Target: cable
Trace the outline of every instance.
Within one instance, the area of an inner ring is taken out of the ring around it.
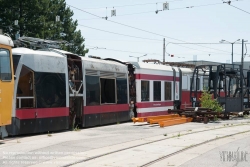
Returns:
[[[124,5],[115,5],[111,7],[112,6],[108,7],[104,7],[90,8],[83,8],[86,9],[98,9],[111,8],[116,7],[117,8],[128,7],[139,6],[152,4],[161,3],[165,3],[166,1],[162,1],[162,2],[147,3],[142,4],[138,4]],[[167,2],[172,2],[183,1],[185,0],[175,0],[171,1],[167,1]]]
[[[104,30],[91,27],[80,24],[77,25],[80,26],[92,29],[105,32],[118,35],[130,37],[135,38],[142,39],[151,40],[158,41],[162,41],[162,40],[147,38],[134,36],[123,34],[113,32]]]
[[[101,48],[99,49],[114,51],[121,52],[132,53],[141,54],[145,54],[145,52],[139,52],[129,51],[121,50],[113,49]],[[154,55],[163,56],[161,54],[155,53],[146,53],[149,55]],[[94,47],[98,49],[99,47],[87,45],[84,46]]]
[[[132,53],[141,54],[145,54],[145,52],[140,52],[130,51],[120,50],[114,49],[110,49],[102,47],[98,47],[89,45],[86,45],[84,46],[93,47],[93,48],[87,48],[90,49],[96,48],[94,49],[100,49],[114,51],[121,52]],[[151,55],[164,56],[158,53],[148,53],[148,55]],[[182,55],[187,53],[178,53],[180,54],[176,53],[174,55]],[[221,54],[223,53],[210,52],[211,53],[217,54]],[[198,54],[201,55],[208,55],[206,54]],[[229,54],[225,54],[224,52],[224,55],[228,55]],[[191,56],[193,55],[188,55]],[[176,56],[178,57],[180,56]]]
[[[95,28],[79,24],[79,26],[80,26],[96,30],[105,32],[118,35],[130,37],[135,38],[144,39],[158,41],[163,41],[161,40],[154,39],[148,38],[146,38],[134,36],[122,34],[108,31]],[[181,44],[169,42],[170,43],[177,45],[180,47],[187,48],[193,50],[201,51],[202,52],[206,52],[207,54],[207,51],[196,49],[184,46],[181,45]],[[210,53],[214,53],[218,54],[215,52],[208,52]],[[190,43],[186,43],[184,44],[188,44]],[[195,43],[191,43],[189,44],[193,44]],[[224,52],[226,52],[225,50]],[[227,53],[229,53],[228,51]]]
[[[171,10],[169,11],[174,10],[187,9],[194,8],[203,7],[215,5],[223,5],[223,3],[214,3],[212,4],[207,4],[203,5],[191,6],[179,8],[168,9]],[[155,13],[155,11],[144,11],[146,12],[131,13],[119,15],[116,15],[116,17],[124,16],[135,15],[149,13]],[[78,19],[81,20],[89,20],[100,19],[100,18],[91,18],[87,19]],[[235,0],[238,1],[244,1],[242,0]],[[102,19],[103,19],[102,17],[101,20]]]
[[[190,43],[188,42],[174,38],[160,34],[159,34],[145,30],[138,28],[132,26],[117,22],[111,20],[107,20],[107,21],[120,25],[134,29],[145,32],[159,36],[171,39],[178,41],[184,42],[186,43]],[[99,16],[94,14],[78,8],[71,5],[67,4],[69,6],[76,9],[88,14],[92,15],[99,18],[103,18]],[[208,47],[200,45],[195,44],[193,45],[197,45],[197,46],[211,49],[220,51],[230,53],[227,51],[221,50]]]
[[[242,11],[248,14],[250,14],[250,13],[244,10],[232,5],[230,5],[230,6]]]

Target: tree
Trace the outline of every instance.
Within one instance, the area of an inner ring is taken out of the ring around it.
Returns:
[[[211,94],[207,91],[203,91],[200,99],[201,103],[201,106],[207,108],[208,108],[214,111],[221,112],[222,112],[223,108],[222,107],[216,99],[213,99]]]
[[[83,56],[89,51],[85,50],[84,41],[85,41],[81,34],[81,31],[76,29],[78,24],[77,22],[72,19],[74,13],[70,8],[66,6],[65,0],[10,0],[0,0],[0,26],[4,32],[9,34],[15,40],[15,34],[19,33],[21,37],[22,36],[27,36],[31,37],[47,39],[52,40],[66,41],[70,44],[62,46],[63,49],[72,52],[76,53]],[[56,16],[60,16],[60,21],[56,23]],[[18,20],[18,24],[16,27],[14,24],[14,20]],[[64,35],[60,35],[63,33]]]

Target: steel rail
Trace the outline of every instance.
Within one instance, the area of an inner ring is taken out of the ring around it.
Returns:
[[[94,156],[81,160],[71,163],[64,165],[61,167],[66,167],[70,166],[84,162],[86,162],[97,158],[104,157],[104,156],[116,153],[130,149],[141,146],[149,144],[154,143],[165,140],[172,138],[174,138],[172,137],[167,137],[165,138],[156,140],[148,142],[145,143],[132,146],[120,149],[106,153],[95,156]],[[227,126],[221,127],[210,129],[197,131],[193,132],[189,132],[185,134],[181,134],[181,136],[182,136],[204,132],[213,130],[227,128],[237,126],[249,125],[250,122],[246,122],[246,123],[235,124],[230,126],[231,125]],[[149,165],[157,162],[161,160],[163,158],[158,158],[160,159],[155,160],[143,165],[143,166],[140,167],[144,167],[145,165]],[[178,151],[174,153],[176,154],[180,151]],[[239,132],[241,133],[245,133],[245,131],[243,132]],[[235,134],[230,134],[233,135],[237,135]],[[174,136],[174,137],[178,137],[179,136]],[[174,155],[169,154],[172,156]],[[166,159],[168,155],[169,156],[168,154],[166,157]],[[185,149],[182,150],[185,151]],[[177,133],[179,132],[174,132]],[[248,132],[247,130],[246,132]],[[219,137],[218,139],[220,139]],[[250,133],[250,130],[249,131]]]

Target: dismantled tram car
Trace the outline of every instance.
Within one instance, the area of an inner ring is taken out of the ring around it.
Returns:
[[[14,69],[16,76],[15,91],[12,114],[12,124],[6,128],[10,136],[14,135],[62,130],[71,128],[75,125],[86,127],[94,126],[125,121],[129,120],[128,87],[127,67],[119,63],[97,59],[81,57],[68,52],[53,49],[36,51],[25,48],[13,48]]]
[[[103,60],[101,59],[81,57],[72,53],[60,50],[52,49],[42,50],[36,51],[25,48],[15,48],[13,51],[14,69],[16,77],[15,84],[15,90],[12,114],[12,124],[6,127],[9,135],[13,135],[63,130],[71,128],[75,125],[84,127],[88,127],[126,121],[130,120],[132,110],[132,115],[140,117],[145,116],[167,114],[167,109],[180,108],[184,108],[192,105],[190,98],[190,92],[193,70],[188,68],[180,68],[162,65],[132,62],[133,63],[127,63],[112,59]],[[202,90],[203,84],[203,79],[201,75],[196,81],[198,90]]]
[[[193,78],[193,70],[190,68],[183,68],[173,67],[165,65],[144,63],[138,62],[126,62],[110,58],[107,58],[106,60],[118,62],[127,65],[129,74],[129,88],[130,106],[133,106],[134,117],[140,117],[161,115],[168,114],[167,109],[184,109],[187,107],[192,107],[193,105],[190,95],[190,90],[197,90],[197,94],[200,96],[204,86],[205,88],[207,83],[207,78],[201,76],[195,77],[196,82],[194,82],[191,85]]]
[[[4,35],[0,35],[0,138],[3,138],[7,136],[6,129],[5,131],[5,126],[11,124],[11,118],[12,102],[14,91],[14,75],[13,71],[12,54],[12,48],[14,45],[12,39]]]

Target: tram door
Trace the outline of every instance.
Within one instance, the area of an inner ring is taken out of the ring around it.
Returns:
[[[82,126],[82,120],[84,120],[83,115],[83,81],[82,64],[81,60],[78,56],[72,55],[66,55],[68,56],[67,61],[68,59],[68,70],[69,90],[69,99],[70,119],[70,128],[74,129],[74,128]]]
[[[174,109],[180,109],[181,104],[180,97],[180,83],[179,85],[180,79],[180,75],[181,77],[180,73],[181,75],[180,69],[176,68],[172,68],[173,72],[173,89],[174,105]]]
[[[69,105],[70,109],[71,120],[70,125],[71,127],[69,128],[74,128],[82,126],[81,125],[81,124],[83,117],[82,113],[83,105],[83,97],[70,97]]]

